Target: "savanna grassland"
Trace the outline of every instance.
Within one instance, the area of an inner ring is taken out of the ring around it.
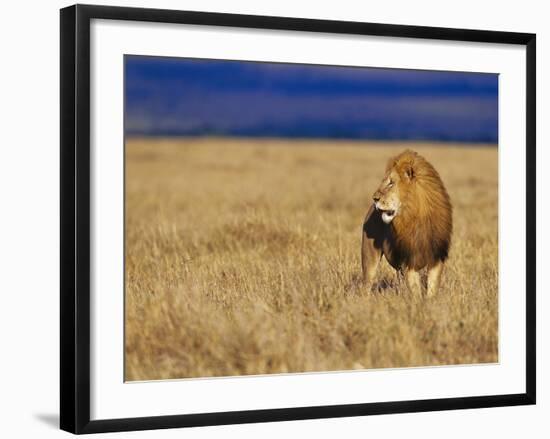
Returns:
[[[452,145],[269,140],[211,139],[127,140],[126,145],[126,266],[125,328],[126,380],[139,380],[455,364],[498,362],[498,175],[497,148],[489,146],[467,147]],[[414,149],[431,161],[440,173],[454,204],[454,231],[451,251],[438,295],[432,298],[412,297],[384,260],[372,293],[360,288],[360,254],[362,221],[383,174],[387,159],[407,147]]]

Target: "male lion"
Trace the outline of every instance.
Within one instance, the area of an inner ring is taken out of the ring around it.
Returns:
[[[407,285],[413,293],[420,294],[421,290],[420,270],[427,267],[427,295],[432,297],[438,290],[443,266],[449,252],[452,230],[452,206],[450,200],[439,174],[429,162],[414,151],[406,150],[389,161],[381,184],[373,196],[374,203],[370,207],[363,224],[362,255],[363,279],[369,289],[372,285],[382,254],[394,268],[405,275]]]

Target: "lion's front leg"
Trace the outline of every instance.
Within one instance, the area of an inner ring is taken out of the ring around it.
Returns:
[[[441,275],[443,270],[444,265],[441,261],[432,267],[428,269],[427,284],[427,296],[430,297],[435,295],[438,291],[441,279]]]
[[[412,269],[407,269],[405,275],[406,283],[409,290],[413,295],[420,297],[421,295],[422,289],[420,272]]]
[[[362,269],[363,281],[369,292],[372,286],[377,273],[378,268],[382,255],[381,241],[382,241],[384,232],[383,225],[378,215],[373,206],[372,205],[367,214],[363,224],[362,243],[361,257],[362,261]]]

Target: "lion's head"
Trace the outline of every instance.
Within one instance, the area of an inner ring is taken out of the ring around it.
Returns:
[[[393,220],[399,213],[401,206],[401,195],[403,191],[403,180],[408,179],[407,175],[400,175],[399,170],[392,166],[387,169],[380,185],[374,194],[373,197],[375,207],[381,214],[382,220],[387,224],[391,223]]]
[[[379,187],[373,195],[374,205],[379,212],[382,220],[390,228],[393,244],[405,260],[406,265],[415,267],[429,265],[438,260],[446,260],[450,244],[452,229],[452,204],[441,179],[434,167],[425,159],[414,151],[407,150],[389,160],[385,174]]]

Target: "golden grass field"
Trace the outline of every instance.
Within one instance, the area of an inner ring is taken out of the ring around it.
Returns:
[[[126,247],[125,348],[126,380],[149,380],[178,378],[498,362],[498,149],[490,146],[468,147],[414,143],[353,142],[221,139],[205,139],[127,140],[126,145]],[[360,285],[361,270],[360,257],[362,221],[384,172],[387,159],[409,146],[430,160],[440,173],[454,204],[454,231],[451,251],[438,295],[432,298],[412,297],[384,260],[373,292],[366,292]]]

